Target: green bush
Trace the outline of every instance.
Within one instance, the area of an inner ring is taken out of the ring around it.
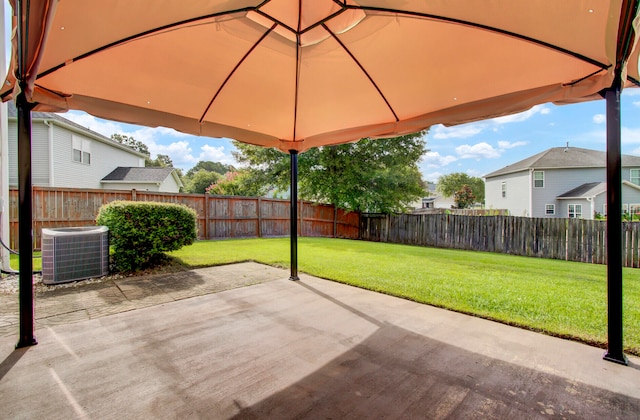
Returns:
[[[197,229],[196,224],[197,216],[194,210],[184,205],[167,203],[115,201],[101,207],[96,220],[96,224],[109,227],[110,244],[113,248],[112,261],[115,265],[116,270],[127,272],[137,270],[150,265],[154,260],[165,252],[177,250],[186,245],[192,244],[197,237]]]

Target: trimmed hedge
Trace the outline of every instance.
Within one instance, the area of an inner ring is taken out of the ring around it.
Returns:
[[[114,201],[101,207],[96,219],[96,224],[109,227],[110,244],[113,248],[112,260],[117,270],[125,272],[144,268],[152,263],[154,259],[165,252],[177,250],[186,245],[192,244],[197,239],[197,214],[193,209],[181,204],[150,202]]]

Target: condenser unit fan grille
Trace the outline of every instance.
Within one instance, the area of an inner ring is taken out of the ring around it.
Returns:
[[[109,247],[108,234],[108,228],[103,226],[83,227],[48,229],[42,229],[42,271],[43,283],[52,284],[103,276],[108,274]]]

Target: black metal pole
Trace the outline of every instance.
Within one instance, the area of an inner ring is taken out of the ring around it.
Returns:
[[[607,177],[607,246],[607,313],[608,339],[607,350],[604,356],[605,360],[627,365],[628,361],[623,352],[623,325],[622,260],[622,216],[621,137],[621,119],[620,104],[621,82],[617,76],[613,86],[605,91],[607,127],[607,150],[606,155],[607,163],[606,167]]]
[[[297,242],[297,238],[298,234],[297,230],[298,208],[297,210],[298,194],[298,151],[294,150],[290,150],[290,175],[291,179],[290,186],[290,239],[291,261],[291,271],[290,280],[299,280],[298,273]]]
[[[22,91],[16,99],[18,130],[18,176],[19,198],[19,306],[20,332],[20,338],[15,348],[20,348],[35,345],[37,341],[34,335],[34,306],[32,248],[33,244],[32,231],[32,185],[31,162],[31,111],[34,105],[27,101],[24,92],[24,85]]]

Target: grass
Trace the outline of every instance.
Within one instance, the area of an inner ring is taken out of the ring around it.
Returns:
[[[606,347],[606,266],[490,253],[429,248],[359,241],[319,238],[299,238],[299,270],[312,275],[489,319],[599,346]],[[266,264],[284,267],[289,267],[289,238],[215,241],[202,241],[169,254],[188,267],[211,266],[251,260]],[[624,269],[624,323],[625,351],[640,356],[640,269]]]
[[[42,261],[40,252],[33,252],[33,271],[42,271]],[[10,267],[14,270],[19,270],[19,256],[11,253],[10,258]]]

